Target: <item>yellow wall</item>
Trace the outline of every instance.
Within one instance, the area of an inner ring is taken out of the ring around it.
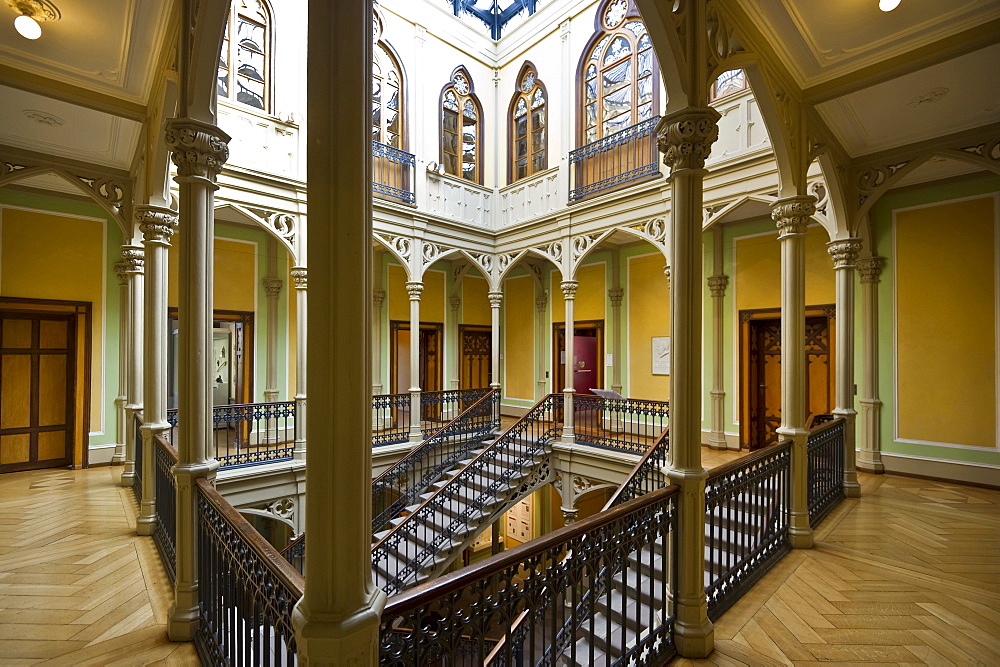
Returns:
[[[286,374],[287,380],[287,396],[291,397],[295,396],[297,388],[297,345],[298,337],[297,330],[298,296],[299,292],[295,288],[290,269],[285,278],[285,283],[288,287],[288,318],[287,335],[288,365]]]
[[[462,324],[491,326],[491,310],[488,298],[489,284],[485,278],[470,276],[465,276],[462,282]]]
[[[424,289],[421,294],[420,305],[420,322],[444,323],[445,314],[445,273],[440,271],[426,271],[423,278]],[[409,295],[406,288],[407,274],[404,268],[397,264],[388,264],[387,289],[388,319],[398,321],[409,322],[410,314]]]
[[[214,274],[213,309],[218,310],[233,310],[245,312],[256,312],[256,258],[258,247],[256,243],[216,238],[214,248]],[[168,306],[178,308],[179,262],[178,250],[175,242],[170,248],[168,266]]]
[[[738,310],[780,307],[780,281],[781,273],[780,244],[775,233],[734,239],[735,297]],[[835,302],[835,280],[832,261],[826,249],[829,236],[820,225],[811,225],[807,230],[805,242],[806,305],[831,304]]]
[[[104,381],[104,257],[104,221],[67,215],[50,214],[36,211],[2,208],[2,242],[0,246],[0,295],[12,297],[92,302],[92,334],[90,431],[114,430],[114,424],[103,424],[105,412],[102,405]],[[108,258],[113,262],[120,258]]]
[[[406,321],[410,320],[409,299],[405,285],[407,281],[407,275],[405,269],[401,266],[389,263],[386,289],[387,297],[388,316],[389,320]]]
[[[505,313],[504,342],[505,396],[532,400],[534,393],[534,352],[535,340],[533,323],[535,318],[534,297],[534,279],[530,275],[505,280],[504,314]]]
[[[423,277],[424,289],[421,296],[420,311],[420,320],[424,322],[445,323],[445,271],[427,270]]]
[[[574,314],[574,321],[595,320],[605,320],[606,293],[605,278],[606,264],[602,262],[583,266],[577,270],[576,279],[579,284],[575,295]],[[560,285],[562,278],[558,272],[552,271],[551,276],[551,285],[550,292],[552,307],[552,322],[565,322],[565,303]]]
[[[986,447],[996,447],[996,364],[995,225],[994,198],[987,197],[897,212],[895,227],[895,260],[897,363],[897,416],[899,438]]]
[[[660,253],[627,258],[628,278],[625,295],[627,305],[628,337],[628,397],[655,400],[667,400],[669,396],[669,375],[652,375],[652,337],[670,336],[669,298],[670,292],[663,270],[665,260]]]

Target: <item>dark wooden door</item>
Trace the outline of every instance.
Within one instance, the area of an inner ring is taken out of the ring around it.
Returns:
[[[489,327],[462,325],[460,329],[460,371],[459,388],[464,389],[474,389],[488,387],[492,381],[491,372],[492,335]]]
[[[749,432],[750,436],[749,443],[751,450],[777,443],[778,437],[776,430],[781,424],[781,334],[780,319],[755,320],[751,323],[749,368],[750,374],[749,386],[751,391],[749,415],[750,419]]]
[[[0,472],[67,466],[72,464],[76,420],[75,414],[77,347],[77,317],[73,314],[55,314],[28,312],[0,311]]]

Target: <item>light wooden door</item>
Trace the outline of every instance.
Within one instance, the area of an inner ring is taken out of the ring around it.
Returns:
[[[76,315],[0,311],[0,472],[67,466],[72,463],[75,426],[75,383],[77,356]]]

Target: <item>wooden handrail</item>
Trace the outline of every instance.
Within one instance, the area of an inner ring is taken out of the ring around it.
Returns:
[[[839,424],[845,423],[846,419],[843,417],[836,417],[833,419],[822,423],[812,428],[809,433],[810,437],[816,434],[821,433],[824,431],[832,428]]]
[[[179,458],[178,450],[169,443],[163,436],[161,431],[154,436],[154,442],[165,451],[175,464],[178,462]]]
[[[383,618],[404,613],[412,609],[429,603],[435,599],[457,591],[473,582],[481,580],[605,525],[613,522],[633,512],[665,500],[679,493],[680,487],[671,485],[641,497],[626,502],[610,510],[599,513],[526,543],[514,547],[497,555],[448,575],[430,581],[397,594],[390,599],[383,612]]]
[[[621,484],[601,511],[605,511],[613,507],[619,497],[626,488],[645,466],[663,440],[669,438],[669,424],[652,444],[648,449],[628,476]]]
[[[783,440],[773,445],[763,448],[752,454],[718,466],[709,471],[706,481],[714,479],[718,477],[729,473],[735,470],[757,462],[757,460],[765,458],[772,455],[777,449],[790,448],[793,444],[791,440]]]

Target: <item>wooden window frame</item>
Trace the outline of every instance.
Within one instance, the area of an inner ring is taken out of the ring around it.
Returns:
[[[377,60],[380,49],[390,65],[394,67],[398,77],[399,107],[397,113],[399,119],[398,132],[399,145],[394,147],[404,151],[408,151],[408,138],[406,118],[406,96],[405,83],[406,79],[401,60],[393,47],[382,37],[383,27],[382,21],[377,9],[374,14],[375,30],[375,45],[373,49],[373,60]],[[373,139],[387,145],[393,145],[385,140],[386,134],[384,98],[380,103],[380,116],[379,137],[375,139],[373,126]]]
[[[529,61],[525,61],[515,81],[515,91],[511,99],[508,111],[508,135],[509,139],[508,156],[508,183],[512,184],[520,180],[525,179],[548,169],[548,152],[549,127],[548,120],[549,98],[547,89],[542,81],[538,77],[537,68]],[[520,99],[524,99],[528,107],[526,125],[527,129],[526,138],[528,144],[527,167],[526,175],[517,177],[517,157],[516,148],[517,142],[515,113]],[[536,152],[532,151],[531,137],[535,129],[531,121],[532,113],[531,103],[536,90],[540,90],[544,98],[542,128],[544,132],[544,138],[541,150]],[[522,82],[529,73],[534,74],[534,81],[532,86],[528,91],[523,90]],[[541,151],[543,163],[538,169],[534,169],[534,155]]]
[[[484,181],[483,168],[483,144],[484,128],[483,108],[476,94],[473,79],[465,66],[458,66],[452,73],[447,84],[441,89],[438,107],[440,158],[439,163],[445,167],[445,172],[457,178],[481,185]],[[476,127],[475,179],[466,178],[462,169],[464,153],[457,154],[460,173],[455,174],[447,170],[446,163],[444,115],[445,109],[444,104],[445,96],[450,90],[454,91],[459,101],[459,113],[458,142],[460,151],[463,125],[461,122],[463,109],[467,100],[472,102],[478,117]],[[454,89],[456,80],[459,75],[463,76],[468,83],[469,89],[467,93],[463,95]]]
[[[230,7],[226,20],[228,38],[224,34],[220,56],[223,49],[227,52],[228,89],[226,96],[218,95],[218,73],[223,68],[217,67],[216,93],[220,99],[224,99],[230,103],[242,105],[261,113],[269,114],[273,106],[272,93],[274,42],[274,11],[267,0],[258,0],[266,15],[266,20],[264,24],[264,46],[265,50],[263,54],[264,63],[262,75],[264,79],[264,92],[262,96],[263,109],[259,109],[237,99],[237,92],[236,80],[239,75],[235,68],[235,60],[236,54],[233,41],[236,31],[238,16],[241,12],[239,8]],[[260,21],[248,14],[244,14],[247,19],[260,25]]]

